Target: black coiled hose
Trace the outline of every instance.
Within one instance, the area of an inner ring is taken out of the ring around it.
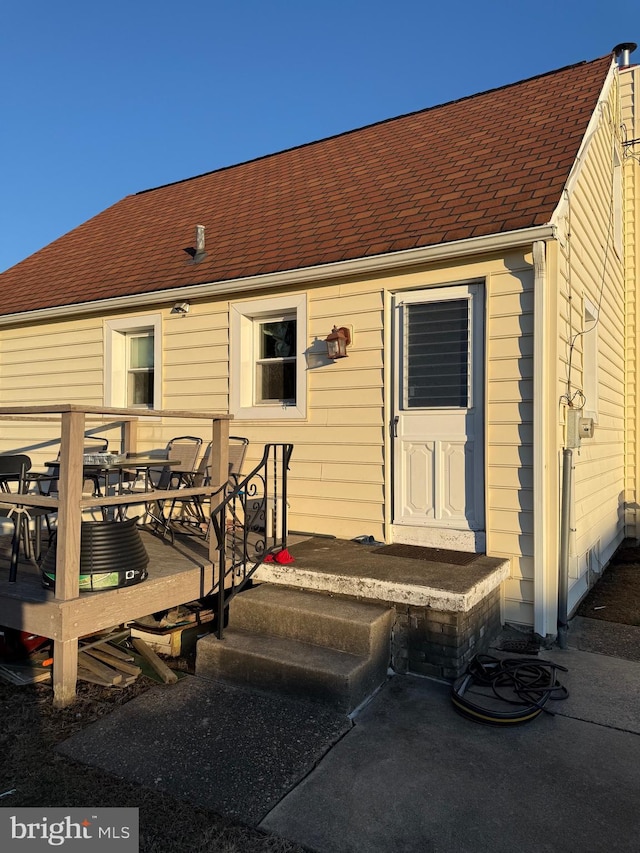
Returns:
[[[489,725],[512,726],[530,721],[541,713],[549,699],[567,699],[568,691],[556,678],[557,670],[567,672],[566,668],[553,662],[535,658],[509,658],[501,659],[480,653],[468,664],[466,672],[452,684],[451,698],[455,709],[466,718]]]

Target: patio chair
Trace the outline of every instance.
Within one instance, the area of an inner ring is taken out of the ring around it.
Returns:
[[[164,458],[168,460],[179,460],[180,464],[179,468],[163,466],[159,459],[159,467],[149,469],[149,476],[152,486],[156,489],[176,488],[188,481],[195,471],[198,458],[203,441],[198,437],[186,435],[173,438],[166,445]]]
[[[176,505],[182,504],[181,513],[176,522],[182,526],[186,525],[188,529],[177,531],[206,535],[209,522],[205,514],[205,496],[195,496],[184,498],[177,496],[172,499],[171,508],[168,514],[172,521]],[[236,483],[239,478],[249,442],[248,438],[237,436],[229,436],[228,455],[228,464],[229,478],[220,488],[216,494],[223,490],[227,485]],[[196,487],[211,484],[211,466],[212,442],[206,447],[198,466],[191,477],[184,481],[184,485]]]
[[[169,490],[192,484],[195,476],[197,463],[203,441],[198,437],[186,435],[172,438],[165,447],[165,460],[179,460],[180,466],[176,467],[163,466],[160,459],[158,468],[148,468],[146,474],[149,481],[145,487],[151,486],[155,490]],[[173,538],[173,532],[169,523],[170,512],[166,513],[164,500],[155,500],[152,505],[146,505],[146,515],[155,530],[162,530],[163,536],[169,533]]]
[[[8,493],[26,494],[29,486],[29,480],[27,474],[31,467],[31,460],[29,456],[22,454],[0,456],[0,518],[11,522],[13,526],[10,561],[9,582],[16,582],[20,544],[22,540],[26,558],[39,560],[41,555],[41,518],[49,515],[49,510],[39,507],[28,507],[20,505],[2,503],[1,492]],[[35,550],[32,550],[30,524],[32,520],[36,521],[34,533],[34,540]]]

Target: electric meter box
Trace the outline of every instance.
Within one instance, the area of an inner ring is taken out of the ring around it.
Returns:
[[[569,450],[581,447],[581,440],[593,438],[594,432],[594,422],[593,418],[587,417],[582,417],[581,410],[577,409],[568,408],[566,412],[566,446]]]
[[[579,424],[578,431],[580,439],[586,439],[593,438],[594,432],[594,419],[589,417],[583,417],[579,419]]]

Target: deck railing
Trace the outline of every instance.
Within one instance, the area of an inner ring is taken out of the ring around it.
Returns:
[[[211,511],[212,534],[210,539],[217,551],[218,569],[218,600],[217,637],[222,639],[226,612],[231,600],[248,585],[260,564],[270,557],[287,550],[287,473],[293,448],[293,444],[267,444],[260,462],[246,477],[231,479],[223,489],[224,497]]]
[[[25,605],[19,622],[20,606],[19,600],[12,604],[11,617],[20,627],[32,632],[31,623],[37,624],[42,634],[52,639],[54,648],[53,680],[54,704],[61,708],[74,700],[76,687],[78,638],[81,633],[75,613],[94,612],[90,596],[79,601],[81,521],[83,510],[93,508],[105,509],[158,501],[170,501],[174,493],[182,498],[193,496],[207,497],[217,493],[228,478],[229,415],[190,411],[122,409],[71,404],[0,407],[0,419],[5,422],[12,420],[20,422],[21,452],[28,453],[30,448],[23,445],[24,424],[29,421],[41,423],[57,420],[60,428],[59,453],[58,496],[52,497],[35,494],[3,494],[3,503],[11,503],[21,507],[42,507],[57,515],[57,543],[55,587],[54,598],[43,605]],[[209,484],[197,487],[98,497],[83,495],[83,454],[87,416],[93,420],[113,421],[115,416],[124,423],[123,451],[136,453],[138,422],[152,419],[151,429],[155,434],[169,418],[183,421],[204,420],[210,421],[212,448]],[[129,597],[122,595],[113,600],[111,614],[114,623],[131,620]],[[42,606],[50,615],[50,627],[42,629],[36,612]],[[210,537],[208,558],[211,565],[218,557],[216,542]],[[17,451],[2,447],[5,453]]]

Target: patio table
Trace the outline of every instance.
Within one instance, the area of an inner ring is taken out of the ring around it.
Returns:
[[[98,484],[96,497],[103,496],[100,486],[101,481],[104,480],[104,496],[108,494],[110,488],[118,490],[113,493],[123,493],[124,475],[128,472],[135,471],[136,475],[142,474],[144,481],[144,492],[152,491],[153,485],[150,478],[150,470],[167,468],[176,469],[183,463],[179,460],[148,456],[132,456],[125,459],[110,461],[83,461],[83,473],[84,477]],[[60,468],[61,463],[59,459],[45,462],[45,465],[50,469],[56,470]],[[127,510],[119,507],[116,513],[120,521],[124,518]],[[113,473],[117,474],[117,482],[111,483],[111,477]],[[102,509],[104,519],[109,516],[106,508]],[[55,478],[55,472],[48,477]],[[48,475],[42,475],[46,479]]]

